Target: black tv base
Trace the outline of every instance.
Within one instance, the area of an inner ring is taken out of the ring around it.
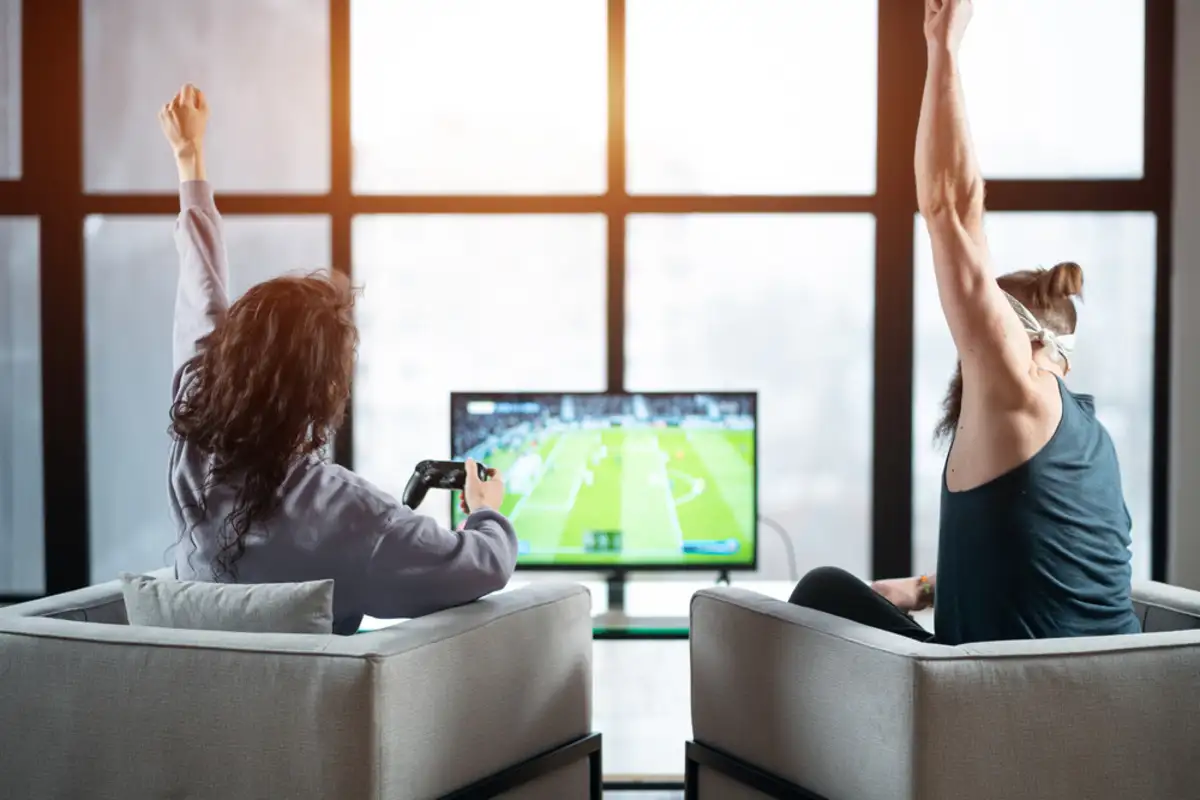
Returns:
[[[687,616],[632,616],[627,613],[625,605],[625,590],[629,571],[618,570],[609,573],[606,579],[607,597],[607,610],[593,618],[593,635],[595,639],[630,639],[649,640],[688,639],[690,631],[690,621]],[[730,576],[728,570],[719,570],[716,585],[730,585]]]
[[[607,595],[607,603],[606,607],[609,613],[625,614],[625,588],[629,571],[623,570],[614,570],[608,574],[606,579]],[[720,569],[718,573],[716,585],[730,585],[730,573],[728,569]]]
[[[618,570],[609,574],[606,581],[607,587],[607,603],[606,607],[609,613],[625,613],[625,587],[627,580],[627,571]]]

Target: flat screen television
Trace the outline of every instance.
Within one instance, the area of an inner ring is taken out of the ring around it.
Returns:
[[[616,571],[628,570],[755,569],[757,558],[757,395],[753,392],[698,392],[690,393],[537,393],[503,394],[453,393],[451,399],[451,448],[455,461],[470,457],[503,471],[507,495],[501,511],[512,520],[519,539],[518,567],[526,569]],[[455,525],[463,520],[456,491],[450,497]]]

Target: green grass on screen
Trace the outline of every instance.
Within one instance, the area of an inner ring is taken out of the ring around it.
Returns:
[[[742,431],[648,427],[643,429],[572,430],[525,442],[521,448],[493,450],[485,460],[506,475],[507,495],[501,511],[512,520],[520,539],[529,549],[519,557],[522,565],[560,565],[749,563],[753,560],[754,514],[754,432]],[[585,537],[589,531],[619,531],[623,539],[620,553],[585,552]],[[731,555],[683,554],[682,542],[735,539],[739,548]]]

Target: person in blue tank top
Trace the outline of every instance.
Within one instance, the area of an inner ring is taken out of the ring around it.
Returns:
[[[942,479],[938,570],[932,575],[867,584],[840,570],[825,567],[806,574],[793,592],[791,601],[921,640],[954,645],[983,641],[1125,634],[1141,630],[1131,599],[1130,539],[1131,519],[1125,504],[1116,452],[1109,434],[1096,417],[1092,398],[1067,389],[1076,323],[1074,297],[1082,294],[1083,270],[1074,262],[993,277],[984,224],[984,183],[969,135],[957,54],[973,8],[969,0],[926,0],[927,75],[917,137],[915,164],[919,206],[931,238],[939,298],[959,356],[937,433],[951,443]],[[935,634],[929,633],[909,615],[933,605]]]

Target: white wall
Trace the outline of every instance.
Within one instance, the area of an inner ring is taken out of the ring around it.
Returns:
[[[1200,479],[1200,316],[1196,309],[1200,294],[1200,170],[1200,1],[1182,0],[1176,3],[1175,154],[1175,181],[1173,222],[1172,394],[1169,581],[1200,590]]]

